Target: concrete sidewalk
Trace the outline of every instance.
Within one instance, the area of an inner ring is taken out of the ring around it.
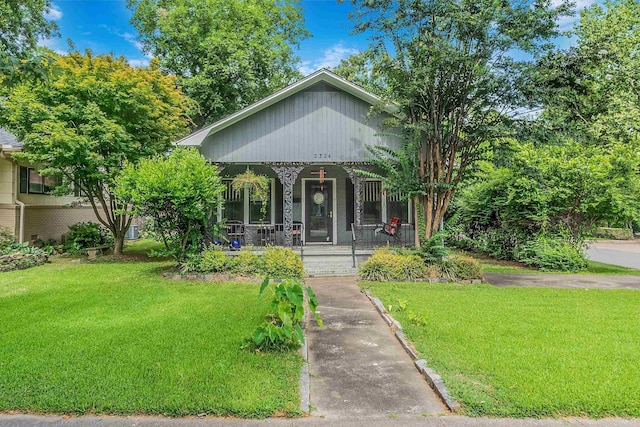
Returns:
[[[308,328],[311,401],[314,416],[321,416],[328,420],[363,418],[382,418],[388,421],[392,419],[410,417],[424,418],[429,415],[446,414],[445,407],[414,366],[410,359],[368,299],[357,286],[355,277],[324,277],[307,279],[307,284],[312,287],[320,303],[319,311],[325,323],[324,328],[318,328],[314,321]]]

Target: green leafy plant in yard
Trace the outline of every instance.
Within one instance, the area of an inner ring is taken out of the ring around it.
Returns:
[[[302,261],[299,255],[289,248],[277,247],[268,247],[263,256],[263,262],[264,274],[277,278],[293,278],[302,279],[304,276],[304,269]]]
[[[231,271],[235,274],[243,276],[248,276],[255,275],[257,272],[262,271],[262,258],[250,251],[241,251],[234,257],[230,257],[226,265],[230,267]]]
[[[379,249],[360,266],[359,271],[359,275],[363,280],[380,281],[387,281],[391,280],[408,281],[416,280],[425,277],[427,273],[427,269],[423,260],[418,255],[393,253],[388,248]]]
[[[87,253],[85,249],[98,246],[111,246],[113,243],[113,236],[105,227],[99,224],[91,222],[80,222],[73,225],[69,226],[69,231],[65,236],[64,251],[75,254]]]
[[[542,270],[577,272],[587,267],[587,262],[582,248],[570,242],[541,235],[532,240],[527,242],[520,247],[516,253],[516,258],[525,264],[538,267]]]
[[[304,293],[300,281],[288,279],[284,282],[275,285],[271,307],[272,312],[267,315],[266,319],[253,333],[251,339],[245,342],[244,347],[262,351],[280,351],[298,348],[305,343],[304,334],[300,325],[304,318]],[[322,320],[316,312],[318,301],[311,288],[307,286],[308,302],[309,307],[316,316],[317,323],[322,327]],[[259,298],[269,285],[270,281],[268,275],[262,283],[259,293]]]
[[[482,279],[483,277],[481,264],[473,258],[467,256],[457,255],[453,255],[446,258],[450,263],[455,278],[461,280]]]
[[[220,272],[224,271],[228,269],[228,261],[230,257],[227,257],[221,249],[220,247],[211,246],[203,252],[202,257],[200,263],[200,268],[202,272]]]

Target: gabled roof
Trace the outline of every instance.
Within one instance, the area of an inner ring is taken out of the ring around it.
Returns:
[[[352,83],[338,75],[326,69],[321,69],[288,86],[281,90],[247,107],[193,133],[174,143],[175,145],[194,146],[200,146],[206,138],[210,135],[220,131],[282,100],[308,88],[319,82],[325,82],[372,105],[379,103],[382,100],[377,96]],[[393,108],[390,106],[384,109],[390,113],[395,112]]]
[[[9,152],[10,151],[22,151],[23,143],[17,140],[16,136],[2,128],[0,128],[0,147],[1,151]]]

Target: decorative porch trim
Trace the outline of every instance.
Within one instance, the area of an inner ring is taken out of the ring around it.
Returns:
[[[299,174],[307,165],[303,163],[267,163],[266,166],[269,166],[277,175],[283,187],[283,215],[284,237],[284,243],[286,247],[293,247],[293,186]]]
[[[370,165],[365,163],[341,163],[340,166],[346,171],[354,186],[354,222],[356,226],[355,229],[355,241],[358,246],[362,239],[362,227],[361,229],[363,213],[364,188],[363,183],[366,178],[356,172],[358,170],[366,170],[370,169]]]

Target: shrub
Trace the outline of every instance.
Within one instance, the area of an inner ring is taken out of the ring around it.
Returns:
[[[235,257],[229,257],[228,264],[227,264],[232,272],[239,275],[248,276],[255,275],[263,270],[261,258],[252,252],[248,251],[240,251]]]
[[[422,258],[417,255],[406,253],[400,254],[392,253],[387,249],[378,250],[359,267],[359,274],[362,279],[372,281],[410,281],[419,279],[427,276],[427,268]]]
[[[214,246],[212,246],[203,252],[200,261],[200,272],[206,273],[215,272],[222,272],[228,270],[228,265],[231,257],[227,257],[221,249]]]
[[[483,279],[481,264],[473,258],[465,256],[458,255],[449,257],[455,278],[460,280]]]
[[[104,226],[91,222],[79,222],[69,227],[69,231],[66,236],[65,241],[65,251],[77,254],[82,253],[86,253],[86,249],[92,247],[110,245],[114,244],[112,235]]]
[[[593,233],[593,237],[620,240],[626,240],[633,239],[633,234],[631,228],[619,228],[597,227]]]
[[[539,267],[542,270],[575,272],[585,268],[587,264],[583,250],[570,242],[547,236],[538,236],[538,237],[522,245],[516,253],[516,259],[528,265]]]
[[[0,256],[0,272],[10,271],[24,269],[45,264],[48,259],[48,255],[40,250],[29,253],[16,253]]]
[[[293,278],[302,279],[304,276],[304,268],[300,256],[288,248],[276,247],[268,247],[263,256],[264,258],[263,273],[271,277],[282,278]]]
[[[279,351],[298,348],[306,341],[300,325],[304,317],[304,295],[301,283],[296,280],[288,279],[284,282],[275,285],[271,307],[272,312],[267,315],[265,320],[254,332],[250,340],[246,340],[243,347],[264,351]],[[309,307],[316,316],[316,320],[319,326],[322,326],[322,320],[316,312],[318,302],[315,295],[309,286],[307,290]],[[259,298],[269,284],[269,277],[267,276],[260,287]]]

